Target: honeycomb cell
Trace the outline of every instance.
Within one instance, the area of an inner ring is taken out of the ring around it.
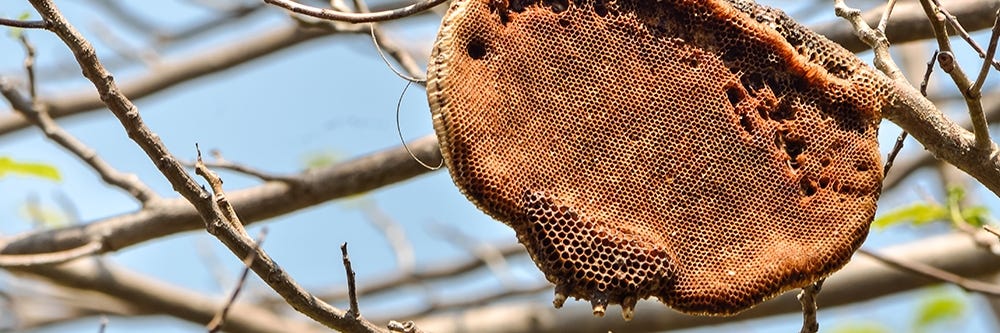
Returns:
[[[835,44],[801,27],[781,12],[744,0],[584,0],[455,0],[444,19],[428,67],[428,99],[441,150],[456,186],[481,210],[512,227],[540,270],[556,286],[553,305],[560,308],[568,297],[589,300],[596,315],[603,315],[610,304],[621,304],[623,317],[632,318],[636,301],[652,297],[681,312],[729,316],[785,291],[805,286],[843,267],[864,239],[876,207],[882,177],[876,137],[881,110],[890,81]]]

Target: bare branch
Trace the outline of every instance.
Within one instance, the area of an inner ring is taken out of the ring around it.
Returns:
[[[384,212],[371,200],[364,200],[361,204],[361,210],[367,221],[380,230],[393,250],[395,255],[398,270],[407,274],[411,273],[415,266],[415,258],[413,246],[407,238],[404,228]]]
[[[430,172],[411,159],[410,155],[399,146],[373,154],[326,167],[310,170],[294,175],[296,186],[283,182],[270,182],[257,186],[227,193],[229,201],[240,214],[241,221],[250,224],[332,200],[364,192]],[[142,210],[91,222],[84,225],[34,231],[10,241],[5,248],[5,253],[27,253],[46,252],[78,246],[95,239],[106,245],[101,253],[114,251],[146,241],[181,232],[195,230],[203,230],[205,226],[194,207],[184,199],[164,199]],[[440,153],[434,136],[429,136],[411,143],[413,151],[423,159],[440,159]]]
[[[891,18],[887,22],[885,31],[888,40],[893,44],[898,44],[930,38],[934,37],[934,32],[927,24],[927,18],[919,4],[907,1],[896,4]],[[1000,0],[948,0],[948,8],[969,30],[974,31],[991,28],[994,18],[994,14],[1000,7]],[[812,30],[823,35],[841,45],[852,52],[858,53],[870,49],[870,46],[857,38],[855,30],[850,26],[842,24],[842,21],[838,20],[811,26]],[[863,14],[864,21],[876,26],[885,11],[885,6],[880,6]]]
[[[61,128],[48,114],[43,108],[36,107],[37,104],[29,102],[11,86],[7,81],[0,77],[0,92],[11,104],[17,112],[30,122],[38,126],[48,138],[76,156],[98,174],[104,182],[119,188],[130,194],[134,198],[145,206],[160,198],[156,193],[142,182],[134,175],[120,172],[105,161],[92,149]]]
[[[938,60],[941,67],[952,79],[965,98],[966,103],[972,122],[975,141],[974,148],[980,151],[991,152],[995,146],[990,139],[989,129],[982,106],[981,97],[981,92],[972,89],[973,85],[959,64],[955,61],[947,30],[944,25],[944,15],[940,13],[939,8],[930,2],[932,0],[919,0],[931,24],[940,49]]]
[[[0,254],[0,267],[6,268],[45,265],[52,265],[66,262],[92,255],[98,254],[102,248],[102,244],[98,242],[91,242],[82,246],[66,250],[44,253],[22,254]]]
[[[816,299],[822,287],[824,280],[820,280],[801,289],[801,291],[797,297],[801,304],[803,316],[803,325],[799,333],[815,333],[819,331],[819,324],[817,320],[817,304]]]
[[[1000,12],[998,10],[987,51],[983,56],[985,59],[976,80],[971,89],[973,96],[981,96],[983,84],[984,84],[987,76],[990,71],[991,67],[994,63],[993,59],[997,49],[998,38],[1000,38]]]
[[[263,33],[255,33],[243,40],[237,40],[219,47],[206,50],[199,54],[186,57],[182,60],[159,64],[155,69],[140,77],[128,80],[120,86],[121,93],[133,99],[143,98],[196,78],[224,71],[234,67],[309,41],[345,32],[367,32],[359,27],[353,31],[344,31],[329,25],[304,28],[295,23],[284,27],[271,29]],[[104,108],[99,95],[95,94],[91,88],[80,93],[60,95],[49,99],[43,98],[39,101],[54,119]],[[30,124],[21,115],[0,115],[0,135],[24,128]]]
[[[19,20],[3,18],[0,18],[0,26],[7,26],[16,28],[33,29],[48,29],[49,23],[43,20],[33,21]]]
[[[259,250],[267,234],[267,228],[265,227],[260,232],[254,244],[254,248],[248,257],[244,259],[244,267],[229,297],[221,309],[216,314],[207,326],[210,333],[218,332],[221,328],[226,319],[228,313],[242,289],[249,274],[252,264],[256,258],[257,251]]]
[[[998,69],[1000,69],[1000,62],[998,62],[991,57],[987,57],[986,53],[982,49],[972,38],[956,16],[951,14],[945,7],[943,7],[939,0],[933,0],[935,5],[950,25],[962,39],[966,41],[977,53],[982,58],[985,60],[990,59],[986,62],[992,65]],[[995,28],[996,23],[994,23]]]
[[[499,304],[418,318],[414,318],[424,330],[437,333],[490,331],[496,333],[535,332],[556,332],[605,333],[609,331],[664,331],[730,322],[775,315],[801,312],[801,305],[795,298],[795,292],[789,292],[734,317],[710,317],[685,315],[671,310],[655,302],[649,301],[639,303],[636,317],[630,323],[611,316],[604,318],[592,318],[589,304],[574,302],[566,304],[567,309],[558,310],[543,304]],[[855,258],[842,269],[825,280],[823,287],[823,301],[825,308],[859,302],[935,284],[937,281],[893,268],[866,256],[860,256]],[[886,249],[883,253],[908,262],[919,262],[964,276],[978,276],[1000,271],[1000,257],[982,250],[970,241],[966,234],[950,234],[926,239]]]
[[[236,255],[245,258],[252,250],[252,242],[221,192],[221,182],[211,171],[199,173],[212,184],[217,200],[226,202],[221,206],[201,187],[168,150],[159,138],[144,123],[136,107],[118,88],[111,76],[99,61],[93,47],[65,18],[51,0],[30,0],[31,3],[44,19],[53,23],[49,30],[57,35],[72,52],[80,65],[85,77],[91,81],[112,113],[119,119],[129,136],[146,154],[179,194],[195,207],[205,224],[207,230],[218,238]],[[257,254],[258,260],[252,265],[256,273],[298,311],[319,322],[339,330],[363,332],[379,332],[385,330],[366,321],[346,316],[344,312],[314,297],[295,282],[288,274],[275,264],[267,254],[258,249]],[[199,171],[207,171],[203,166]]]
[[[55,266],[50,265],[10,268],[14,272],[21,272],[45,278],[53,282],[81,289],[93,290],[113,297],[137,308],[143,313],[156,313],[165,314],[194,323],[203,325],[209,322],[223,305],[222,301],[199,292],[168,284],[157,279],[136,273],[109,262],[83,259]],[[279,316],[270,310],[246,304],[236,303],[227,318],[226,329],[235,332],[262,333],[293,332],[319,332],[315,326]]]
[[[963,277],[931,266],[920,263],[894,259],[890,257],[880,255],[864,249],[859,249],[858,253],[871,257],[888,265],[908,272],[926,277],[939,281],[956,285],[967,291],[975,292],[996,297],[1000,296],[1000,285],[992,284],[969,279]]]
[[[356,275],[351,265],[351,262],[348,255],[347,244],[346,242],[341,245],[342,259],[346,274],[348,291],[349,305],[349,310],[348,315],[356,319],[360,318],[361,314],[360,313],[356,288],[356,283],[355,279]]]
[[[907,137],[907,132],[904,131],[899,134],[891,151],[887,156],[886,161],[883,168],[883,175],[887,175],[892,167],[896,157],[901,149],[903,148],[904,142]]]
[[[398,9],[369,13],[354,13],[314,7],[301,4],[286,0],[264,0],[265,3],[277,6],[299,14],[305,15],[321,19],[344,22],[357,23],[374,22],[394,20],[415,14],[437,6],[448,0],[426,0],[404,7]]]

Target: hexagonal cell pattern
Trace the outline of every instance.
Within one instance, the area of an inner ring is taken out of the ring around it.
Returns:
[[[559,0],[456,0],[446,15],[429,64],[428,94],[434,123],[448,167],[458,188],[483,211],[512,227],[544,275],[556,285],[556,306],[569,297],[591,300],[596,314],[603,314],[608,304],[621,304],[628,319],[637,300],[653,297],[680,311],[703,314],[735,314],[782,292],[807,285],[844,265],[865,237],[876,206],[882,176],[876,136],[888,81],[839,46],[804,29],[782,13],[747,1]]]

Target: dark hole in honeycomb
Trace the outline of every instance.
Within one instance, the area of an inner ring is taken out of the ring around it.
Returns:
[[[791,120],[795,118],[795,111],[791,104],[792,103],[780,103],[776,109],[770,114],[770,118],[776,120],[780,121],[787,120]]]
[[[826,176],[820,177],[818,184],[819,187],[824,189],[828,187],[830,182],[830,178]]]
[[[565,28],[570,26],[571,24],[572,23],[568,20],[564,19],[561,19],[558,21],[560,26]]]
[[[749,74],[742,76],[740,80],[745,89],[749,92],[751,96],[756,96],[757,92],[765,86],[763,76],[759,73],[749,73]]]
[[[762,105],[757,105],[756,109],[759,115],[762,120],[768,120],[770,119],[768,110],[766,106]]]
[[[560,13],[564,11],[568,8],[569,4],[569,0],[543,0],[543,3],[550,8],[553,13]]]
[[[855,167],[856,167],[856,170],[860,172],[866,172],[870,170],[870,166],[868,163],[862,162],[858,162]]]
[[[726,62],[736,61],[734,60],[740,59],[746,56],[744,48],[732,47],[726,50],[722,55],[721,59]],[[733,67],[737,69],[739,68]]]
[[[753,124],[751,119],[746,115],[739,115],[739,118],[740,124],[744,131],[745,131],[750,134],[753,134]]]
[[[685,61],[689,67],[697,69],[701,66],[701,60],[695,55],[692,56],[688,58]]]
[[[731,86],[726,89],[726,94],[729,102],[735,109],[742,99],[742,94],[740,90],[736,87]]]
[[[603,17],[607,16],[608,14],[608,10],[607,6],[604,2],[603,0],[596,0],[593,5],[594,11],[598,16]]]
[[[790,135],[786,132],[782,131],[777,131],[775,142],[778,147],[784,150],[789,157],[789,166],[793,169],[797,169],[801,166],[799,157],[806,147],[806,143],[804,139],[797,136]]]
[[[484,58],[487,54],[487,46],[482,40],[476,39],[469,42],[466,48],[467,53],[470,58],[478,60]]]
[[[817,191],[817,184],[812,181],[806,177],[802,177],[800,181],[800,185],[801,193],[805,196],[809,197],[814,195]]]

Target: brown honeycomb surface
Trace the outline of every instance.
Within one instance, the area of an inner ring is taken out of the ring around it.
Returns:
[[[725,315],[740,312],[784,291],[805,286],[844,266],[865,237],[875,210],[882,176],[876,136],[888,80],[835,44],[801,27],[781,12],[742,0],[627,0],[607,1],[455,0],[445,17],[428,66],[428,98],[443,155],[456,185],[477,207],[513,228],[541,271],[556,285],[556,306],[568,297],[591,300],[596,314],[603,314],[607,304],[621,304],[628,319],[637,300],[654,297],[673,308],[687,313]]]

